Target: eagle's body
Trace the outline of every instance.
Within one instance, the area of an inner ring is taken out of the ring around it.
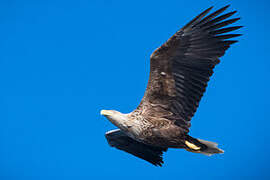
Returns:
[[[134,132],[131,127],[130,133],[131,132],[133,134],[129,137],[133,136],[135,139],[146,144],[162,147],[174,147],[183,148],[183,141],[185,134],[182,128],[174,124],[173,121],[168,120],[164,115],[164,110],[160,108],[155,114],[146,114],[151,112],[144,111],[139,108],[134,111],[127,116],[131,119],[132,122],[135,118],[136,120],[136,125],[135,122],[133,126]],[[159,113],[157,112],[162,112],[163,110],[163,113]]]
[[[159,48],[153,52],[150,58],[150,75],[147,89],[139,106],[133,112],[126,114],[111,110],[102,110],[101,114],[105,116],[115,125],[120,129],[112,131],[106,133],[106,137],[110,145],[125,151],[150,162],[155,165],[161,165],[163,163],[161,154],[169,148],[183,148],[189,151],[209,155],[219,153],[223,153],[222,149],[217,148],[215,143],[194,138],[188,135],[190,125],[190,121],[196,111],[200,100],[205,90],[210,77],[213,73],[213,68],[219,63],[219,59],[231,45],[238,41],[226,40],[240,35],[238,34],[226,34],[241,27],[242,26],[224,27],[235,22],[240,18],[226,20],[236,12],[236,11],[221,15],[228,7],[228,5],[207,16],[212,7],[203,12],[181,29]]]

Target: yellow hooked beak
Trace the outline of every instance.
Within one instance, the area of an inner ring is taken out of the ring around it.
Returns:
[[[109,110],[101,110],[100,113],[101,115],[106,116],[112,115],[112,112]]]

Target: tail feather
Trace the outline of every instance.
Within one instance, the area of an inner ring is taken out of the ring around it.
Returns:
[[[214,154],[218,154],[223,153],[225,152],[223,150],[218,148],[218,144],[213,142],[208,141],[199,139],[196,139],[190,136],[187,136],[185,143],[187,147],[185,149],[192,152],[199,153],[210,156]]]
[[[210,156],[214,154],[224,153],[224,150],[220,149],[217,146],[219,145],[216,143],[204,140],[198,139],[197,139],[198,141],[208,147],[200,152],[201,154],[202,152],[202,154]]]

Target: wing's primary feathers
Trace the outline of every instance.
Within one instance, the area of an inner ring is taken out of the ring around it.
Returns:
[[[141,103],[138,108],[142,108],[142,106],[148,106],[148,113],[155,114],[155,108],[151,108],[151,105],[159,106],[172,114],[166,118],[173,120],[178,126],[180,126],[187,131],[190,125],[189,122],[193,116],[199,104],[201,98],[205,90],[210,77],[213,73],[213,68],[219,63],[219,59],[231,45],[237,41],[228,39],[239,36],[241,35],[229,33],[242,27],[238,26],[226,27],[240,19],[241,18],[233,18],[229,19],[236,11],[231,12],[221,15],[229,6],[226,6],[206,16],[213,7],[210,7],[195,18],[172,36],[169,40],[151,54],[150,75],[147,89]]]

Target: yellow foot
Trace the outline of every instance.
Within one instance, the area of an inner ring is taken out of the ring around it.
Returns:
[[[198,146],[197,146],[194,144],[187,141],[185,141],[185,144],[191,149],[196,151],[202,149]]]

